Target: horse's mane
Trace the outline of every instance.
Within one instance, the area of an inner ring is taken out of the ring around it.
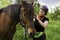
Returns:
[[[13,5],[9,5],[2,10],[4,11],[0,11],[6,13],[4,14],[9,14],[12,19],[18,19],[18,18],[20,14],[21,5],[19,4],[11,4]]]
[[[2,12],[4,8],[1,8],[0,10],[0,14]]]

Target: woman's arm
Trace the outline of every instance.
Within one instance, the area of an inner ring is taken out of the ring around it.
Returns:
[[[45,21],[44,24],[40,19],[39,21],[40,25],[45,28],[46,26],[47,28],[48,22],[49,21]]]
[[[43,22],[37,17],[36,17],[41,26],[45,28],[46,27],[48,26],[48,21],[47,20],[44,22]]]

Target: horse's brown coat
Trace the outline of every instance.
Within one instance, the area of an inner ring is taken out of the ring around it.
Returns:
[[[29,4],[25,2],[22,3],[24,4],[21,5],[22,4],[14,4],[7,7],[3,9],[1,9],[0,14],[0,40],[12,40],[13,36],[16,31],[16,25],[18,22],[22,22],[20,21],[21,19],[21,15],[22,17],[22,19],[26,27],[27,25],[29,33],[32,33],[30,32],[34,33],[35,31],[33,21],[34,11],[32,5]],[[22,6],[23,5],[25,11],[21,12],[21,10]]]

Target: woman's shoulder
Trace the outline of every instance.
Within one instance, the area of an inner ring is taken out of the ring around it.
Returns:
[[[49,18],[47,17],[43,18],[47,21],[49,21]]]

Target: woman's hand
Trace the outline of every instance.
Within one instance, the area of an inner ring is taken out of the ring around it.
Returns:
[[[41,26],[45,28],[46,26],[47,28],[48,22],[49,21],[42,22],[39,17],[38,15],[36,18]]]
[[[37,16],[36,18],[39,22],[40,19],[38,15]]]

